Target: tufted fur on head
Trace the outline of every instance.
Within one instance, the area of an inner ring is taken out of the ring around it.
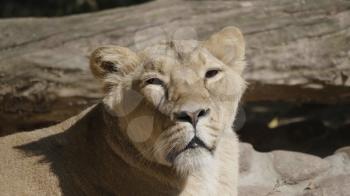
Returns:
[[[217,159],[222,140],[230,134],[233,143],[237,142],[231,127],[235,117],[239,101],[245,89],[245,82],[241,75],[245,65],[245,45],[243,37],[239,29],[235,27],[228,27],[211,36],[207,41],[183,40],[174,40],[149,47],[139,53],[135,53],[127,49],[118,47],[96,49],[92,56],[91,65],[92,72],[108,86],[106,97],[113,97],[104,101],[108,108],[112,108],[111,112],[118,117],[121,129],[145,160],[166,166],[174,169],[183,177],[202,170],[211,170],[221,164]],[[134,69],[139,65],[140,69],[131,76],[126,74],[130,67]],[[233,154],[232,158],[236,163],[238,154]],[[114,93],[118,89],[124,93]],[[236,153],[237,149],[230,149]],[[105,61],[112,62],[106,64]]]
[[[242,71],[245,65],[244,60],[244,39],[238,28],[228,27],[211,36],[208,40],[201,42],[192,40],[182,41],[176,40],[149,47],[137,54],[125,48],[119,47],[103,47],[98,49],[92,54],[91,63],[91,69],[95,76],[103,81],[107,88],[107,95],[104,101],[107,106],[115,115],[119,116],[122,129],[133,144],[147,160],[152,161],[175,168],[178,172],[185,175],[194,171],[211,165],[214,160],[216,148],[225,132],[231,132],[231,126],[235,116],[238,103],[245,88],[245,83],[241,76]],[[134,70],[137,66],[141,67],[140,71],[129,74],[130,70]]]

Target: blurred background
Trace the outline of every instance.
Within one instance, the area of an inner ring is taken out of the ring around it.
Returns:
[[[60,16],[69,15],[73,14],[90,12],[112,8],[122,6],[127,6],[142,3],[150,0],[46,0],[42,1],[34,0],[0,0],[0,18],[19,17],[36,17],[43,16],[41,17]]]
[[[234,0],[230,1],[218,0],[161,0],[155,1],[133,0],[0,0],[0,135],[2,136],[22,131],[29,131],[54,124],[66,119],[98,101],[102,96],[99,83],[93,79],[88,68],[88,56],[96,47],[106,44],[116,44],[139,50],[162,39],[181,38],[203,39],[226,26],[233,25],[241,28],[247,41],[247,60],[248,66],[245,75],[249,83],[249,88],[243,99],[235,126],[241,140],[252,144],[256,150],[265,152],[278,149],[283,149],[313,154],[322,157],[332,154],[337,149],[350,144],[350,8],[350,1],[346,0]]]

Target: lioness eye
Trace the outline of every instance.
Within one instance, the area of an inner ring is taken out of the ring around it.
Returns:
[[[165,84],[164,83],[163,81],[158,78],[153,78],[146,80],[146,84],[161,85]]]
[[[220,70],[214,69],[215,70],[210,70],[206,72],[205,77],[207,78],[211,78],[215,76],[219,73]]]

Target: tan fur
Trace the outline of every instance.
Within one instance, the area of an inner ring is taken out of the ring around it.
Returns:
[[[238,151],[237,138],[231,127],[235,117],[238,104],[246,85],[241,76],[244,65],[244,40],[239,30],[234,27],[227,27],[204,42],[192,41],[173,41],[153,46],[137,53],[123,47],[109,46],[97,49],[92,55],[90,65],[93,74],[104,83],[106,95],[102,102],[59,124],[45,129],[22,133],[0,138],[0,195],[181,195],[185,196],[196,195],[237,195],[238,165]],[[189,147],[192,140],[197,145]]]

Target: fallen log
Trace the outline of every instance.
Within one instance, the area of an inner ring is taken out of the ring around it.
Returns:
[[[130,47],[139,50],[161,39],[182,38],[204,39],[212,33],[226,26],[233,25],[241,28],[247,41],[247,57],[248,67],[244,75],[250,83],[250,87],[246,94],[245,101],[277,101],[300,102],[341,103],[350,101],[350,19],[350,2],[346,0],[319,0],[301,1],[283,0],[219,1],[209,0],[205,1],[189,0],[159,0],[141,5],[114,9],[95,13],[53,18],[25,18],[0,20],[0,135],[6,130],[23,130],[55,123],[75,114],[98,100],[101,96],[100,85],[92,77],[88,68],[88,57],[91,51],[100,45],[113,44]]]

